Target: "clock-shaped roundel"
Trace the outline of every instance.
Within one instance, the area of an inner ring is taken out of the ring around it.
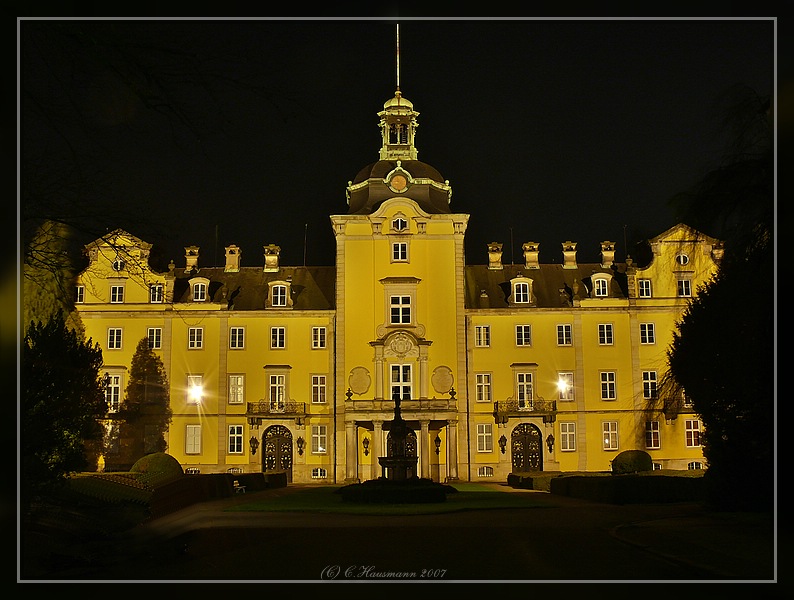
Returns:
[[[404,175],[398,174],[393,176],[390,182],[390,186],[396,191],[400,191],[404,190],[407,186],[407,181]]]

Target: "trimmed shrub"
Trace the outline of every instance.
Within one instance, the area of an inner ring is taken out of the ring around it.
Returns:
[[[634,473],[653,470],[652,458],[647,452],[639,450],[627,450],[619,453],[611,463],[613,474],[623,474]]]
[[[184,472],[178,461],[173,457],[165,453],[153,453],[143,457],[136,462],[129,471],[132,473],[139,473],[138,478],[145,480],[150,486],[155,487],[184,477]]]

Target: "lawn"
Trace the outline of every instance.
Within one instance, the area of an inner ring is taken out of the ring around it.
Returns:
[[[445,502],[425,504],[372,504],[343,502],[341,496],[336,492],[341,486],[308,487],[282,495],[268,495],[229,507],[226,511],[285,512],[304,512],[373,515],[409,515],[434,514],[483,509],[504,509],[549,507],[548,494],[543,494],[543,500],[528,492],[518,492],[496,491],[491,487],[473,483],[461,483],[453,486],[458,493],[449,493]]]

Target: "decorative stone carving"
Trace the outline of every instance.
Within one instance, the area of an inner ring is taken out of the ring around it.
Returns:
[[[445,366],[438,366],[433,372],[431,379],[432,384],[434,389],[437,393],[444,394],[448,393],[451,389],[454,382],[454,378],[451,369]]]
[[[415,346],[413,338],[404,332],[398,332],[389,338],[388,348],[392,354],[399,358],[403,358],[414,350]]]
[[[349,376],[349,386],[352,391],[353,392],[360,395],[365,393],[369,390],[371,383],[371,378],[367,369],[360,366],[352,369]]]

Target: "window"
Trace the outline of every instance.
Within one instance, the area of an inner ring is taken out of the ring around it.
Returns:
[[[533,394],[533,380],[532,373],[524,372],[518,372],[516,375],[516,388],[519,410],[532,410],[534,397]]]
[[[272,306],[287,306],[287,286],[283,285],[273,285],[272,288]]]
[[[201,451],[201,425],[186,425],[185,444],[185,454],[199,454]]]
[[[228,437],[228,454],[243,454],[243,425],[231,425],[227,428],[229,432]]]
[[[115,412],[119,410],[122,386],[122,378],[121,374],[116,374],[106,373],[105,399],[107,403],[109,412]]]
[[[118,272],[124,270],[125,266],[125,261],[119,258],[118,258],[113,261],[112,266],[113,270]]]
[[[660,425],[659,421],[647,421],[645,425],[645,443],[646,449],[660,449]]]
[[[657,371],[642,371],[643,389],[643,398],[648,399],[657,398]]]
[[[404,262],[408,260],[408,246],[407,242],[392,242],[392,262]]]
[[[162,328],[156,327],[152,327],[147,329],[147,334],[148,344],[149,348],[154,350],[162,348]]]
[[[207,287],[206,283],[202,282],[198,282],[193,284],[193,301],[198,302],[202,302],[206,300],[206,295]]]
[[[399,398],[402,400],[410,400],[412,396],[412,368],[410,364],[391,364],[391,399]]]
[[[692,461],[694,462],[690,462],[686,465],[688,470],[692,470],[703,469],[703,465],[702,463],[697,461]]]
[[[613,345],[613,326],[609,323],[604,324],[598,324],[598,336],[600,345]]]
[[[325,454],[327,451],[327,425],[313,425],[311,431],[311,452],[314,454]]]
[[[600,372],[601,396],[601,400],[616,400],[616,375],[614,371]]]
[[[164,286],[161,284],[154,284],[150,286],[150,303],[162,303],[164,300]]]
[[[312,403],[326,403],[326,375],[312,375],[311,380],[311,393]]]
[[[203,348],[203,328],[199,327],[190,327],[188,331],[188,345],[189,349],[199,349]]]
[[[700,421],[698,420],[687,419],[685,422],[685,429],[686,447],[697,447],[701,446],[700,435]]]
[[[615,421],[611,421],[602,423],[603,441],[603,450],[618,450],[619,446],[618,441],[618,423]]]
[[[312,349],[322,349],[326,348],[326,327],[312,327]]]
[[[608,297],[608,280],[603,278],[593,279],[594,289],[594,293],[595,297]]]
[[[230,349],[244,349],[245,345],[245,327],[231,327],[229,341],[230,339]]]
[[[560,447],[561,451],[576,451],[576,426],[575,422],[560,422],[560,437],[561,435]]]
[[[475,327],[475,347],[490,347],[490,325],[479,325]]]
[[[271,327],[271,343],[270,345],[271,349],[284,349],[286,346],[286,329],[282,326],[277,327]]]
[[[476,400],[479,402],[491,402],[492,398],[491,379],[491,373],[476,373]]]
[[[493,467],[489,466],[482,466],[478,468],[478,477],[494,477],[494,471]]]
[[[655,344],[655,330],[654,323],[640,323],[640,340],[641,344]]]
[[[661,463],[653,462],[652,465],[652,470],[662,470],[662,465]]]
[[[84,303],[85,299],[85,287],[81,285],[77,285],[75,289],[75,303],[79,304]]]
[[[678,279],[677,289],[679,297],[691,297],[691,281],[688,279]]]
[[[525,282],[519,282],[514,284],[514,303],[529,303],[530,299],[529,288],[529,284]]]
[[[651,279],[638,279],[638,293],[640,298],[652,298],[651,287]]]
[[[122,328],[108,328],[108,341],[107,345],[108,349],[122,349]]]
[[[403,231],[407,229],[408,225],[407,220],[403,218],[397,217],[392,222],[392,228],[397,231]]]
[[[271,412],[284,412],[286,401],[286,375],[282,374],[271,374],[269,377],[269,387],[270,409]]]
[[[562,401],[574,401],[574,391],[573,372],[558,372],[558,399]]]
[[[186,391],[187,401],[188,404],[200,404],[203,399],[203,375],[187,375],[187,387]]]
[[[124,303],[124,285],[111,285],[110,290],[110,299],[111,303]]]
[[[558,324],[557,327],[557,345],[562,346],[572,346],[572,326],[569,324]]]
[[[245,379],[243,374],[234,374],[228,376],[229,386],[228,402],[231,404],[240,404],[244,403],[244,387]]]
[[[477,452],[493,452],[493,443],[492,424],[488,423],[477,424]]]
[[[390,296],[390,324],[411,324],[411,296],[399,295],[399,296]]]
[[[312,469],[311,474],[311,479],[327,479],[327,470],[321,467],[317,467]]]
[[[531,346],[531,325],[516,325],[515,331],[516,333],[516,346]]]
[[[200,468],[193,467],[189,467],[184,469],[184,471],[186,475],[193,475],[200,474]]]
[[[689,262],[689,256],[683,253],[679,253],[675,258],[677,264],[683,266],[687,265]]]

